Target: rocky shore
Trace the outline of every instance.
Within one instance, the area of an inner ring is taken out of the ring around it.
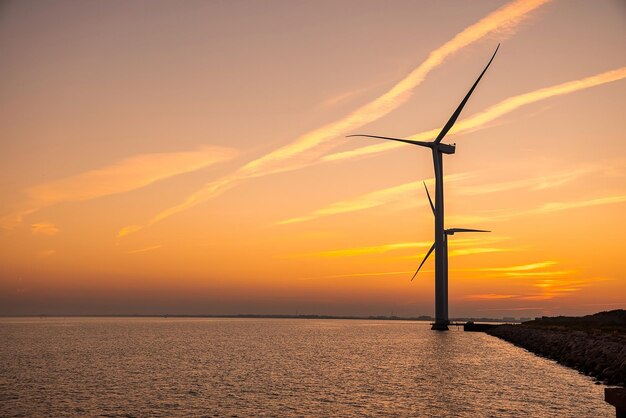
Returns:
[[[492,328],[486,333],[503,339],[539,355],[555,360],[564,365],[574,368],[607,384],[624,386],[626,382],[626,311],[621,310],[580,317],[567,317],[543,318],[518,325],[503,325]]]

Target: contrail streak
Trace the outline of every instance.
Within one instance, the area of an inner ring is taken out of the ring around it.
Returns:
[[[402,184],[392,187],[359,195],[352,198],[333,203],[323,208],[314,211],[306,215],[277,222],[280,225],[302,222],[311,220],[326,216],[341,214],[369,209],[387,204],[390,202],[406,199],[407,196],[412,196],[418,191],[422,191],[423,184],[421,180]],[[461,181],[472,177],[471,173],[459,173],[459,174],[444,176],[445,181]],[[435,179],[430,179],[426,181],[431,185]],[[427,204],[424,200],[423,205]]]
[[[151,219],[145,226],[153,224],[205,201],[233,187],[244,179],[297,169],[319,161],[320,156],[339,144],[330,141],[355,129],[383,117],[403,104],[409,99],[414,88],[421,83],[429,72],[440,65],[449,57],[463,48],[483,38],[494,31],[505,29],[509,31],[526,17],[530,12],[551,0],[516,0],[498,9],[462,31],[449,41],[429,54],[427,59],[406,77],[381,96],[366,104],[339,120],[304,134],[291,143],[248,163],[232,174],[216,181],[207,184],[183,202],[160,213]],[[144,227],[136,225],[124,228],[119,232],[120,237]]]
[[[482,128],[488,123],[523,106],[546,99],[570,93],[619,80],[626,78],[626,66],[621,68],[609,71],[585,78],[564,83],[530,92],[509,98],[488,108],[484,111],[458,122],[450,131],[448,135],[457,134]],[[363,147],[348,151],[327,155],[322,158],[323,161],[340,161],[391,150],[403,146],[400,142],[385,142],[379,144]],[[424,141],[433,140],[439,132],[440,128],[413,134],[406,139]]]
[[[302,216],[290,218],[276,223],[280,225],[303,222],[327,216],[347,213],[369,209],[385,205],[392,202],[412,198],[416,191],[422,191],[422,181],[414,181],[370,192],[333,203]],[[461,194],[478,195],[517,189],[527,187],[536,190],[559,186],[575,180],[584,174],[589,174],[602,170],[602,166],[589,166],[541,177],[536,177],[513,181],[485,184],[478,186],[465,185]],[[477,176],[473,173],[460,173],[443,177],[448,181],[463,181]],[[544,211],[557,210],[565,204],[558,204],[554,203],[540,210]],[[426,181],[430,184],[435,180],[430,179]],[[424,200],[421,205],[427,205]],[[475,223],[468,220],[468,223]]]
[[[451,40],[432,52],[425,61],[391,89],[371,102],[357,109],[347,116],[337,121],[319,128],[302,136],[295,141],[247,164],[240,170],[244,177],[268,174],[293,169],[289,163],[299,166],[302,162],[288,160],[294,157],[312,158],[305,153],[355,128],[363,126],[374,121],[396,109],[408,100],[414,88],[420,84],[429,72],[443,63],[447,58],[468,45],[482,38],[489,33],[506,26],[507,29],[516,24],[525,17],[528,13],[549,0],[533,0],[531,1],[516,1],[497,10],[458,34]]]
[[[71,176],[39,184],[23,191],[27,199],[19,210],[0,218],[0,227],[11,229],[21,222],[24,217],[43,208],[60,203],[69,202],[84,201],[114,194],[123,193],[136,190],[162,180],[182,174],[195,171],[234,158],[237,153],[234,149],[210,146],[204,146],[192,151],[157,153],[136,155],[116,162],[110,165],[87,171]]]
[[[358,247],[339,249],[303,254],[298,254],[294,257],[317,257],[326,258],[369,255],[374,254],[381,254],[396,251],[400,251],[408,249],[423,248],[428,249],[432,244],[432,240],[421,242],[408,242],[390,243],[372,246]],[[498,242],[504,239],[501,237],[487,237],[483,238],[460,238],[455,240],[454,246],[465,246],[474,245],[477,243],[481,243],[485,244]]]

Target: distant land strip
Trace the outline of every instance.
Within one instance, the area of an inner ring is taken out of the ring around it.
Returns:
[[[433,317],[425,315],[415,317],[385,316],[351,316],[329,315],[307,314],[286,315],[278,314],[234,314],[230,315],[224,314],[120,314],[37,314],[9,315],[5,314],[0,316],[3,318],[226,318],[279,319],[328,319],[351,320],[381,320],[404,321],[434,321]],[[450,320],[456,322],[476,321],[502,323],[519,323],[520,321],[509,318],[504,319],[500,318],[491,318],[457,317]]]

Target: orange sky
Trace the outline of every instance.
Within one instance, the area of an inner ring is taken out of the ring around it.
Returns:
[[[0,8],[0,117],[2,151],[0,157],[0,314],[243,313],[385,315],[432,315],[434,290],[432,258],[413,282],[408,281],[432,242],[433,220],[421,181],[432,186],[432,156],[419,147],[344,136],[360,132],[432,141],[486,63],[498,42],[501,50],[445,142],[457,143],[456,155],[445,156],[446,226],[488,229],[493,233],[455,235],[450,242],[450,315],[499,317],[586,313],[626,307],[623,248],[626,200],[626,139],[623,134],[626,99],[626,8],[621,0],[596,2],[570,0],[394,2],[344,0],[324,2],[112,1],[4,2]]]

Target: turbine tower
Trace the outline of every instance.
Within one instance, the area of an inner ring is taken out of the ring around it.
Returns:
[[[441,142],[445,136],[454,125],[468,100],[495,57],[500,45],[496,49],[488,63],[434,141],[428,142],[388,137],[369,135],[349,135],[349,137],[365,137],[396,141],[431,148],[434,166],[435,184],[435,201],[434,206],[427,189],[426,189],[435,220],[435,241],[413,277],[413,279],[430,254],[435,250],[435,321],[432,326],[432,330],[448,330],[449,319],[448,314],[448,265],[447,236],[459,232],[489,232],[481,230],[474,230],[459,228],[445,229],[444,224],[443,162],[443,154],[454,154],[456,144],[446,144]]]

